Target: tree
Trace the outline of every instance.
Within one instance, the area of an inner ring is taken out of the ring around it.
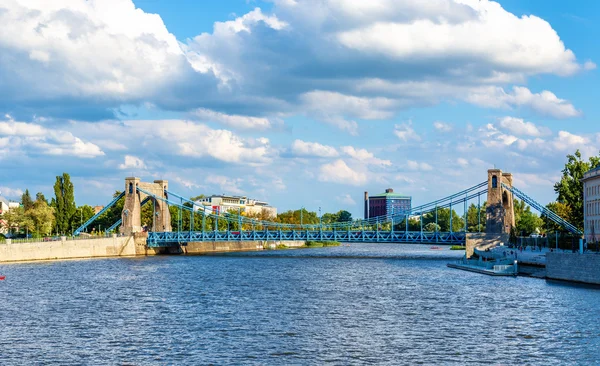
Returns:
[[[555,213],[555,214],[568,221],[571,216],[571,207],[565,203],[557,202],[552,202],[548,204],[547,203],[546,208]],[[545,216],[543,216],[542,219],[544,222],[544,228],[546,232],[567,232],[567,230],[562,226],[556,223]]]
[[[468,232],[485,232],[486,224],[486,202],[484,202],[479,209],[475,204],[471,204],[468,208],[467,213],[467,224]]]
[[[579,149],[572,155],[567,155],[567,162],[562,172],[563,174],[561,180],[554,185],[554,189],[558,196],[557,201],[570,206],[570,212],[568,221],[580,229],[583,229],[584,224],[583,211],[584,206],[583,199],[583,184],[581,181],[585,172],[596,167],[600,166],[600,157],[592,156],[588,162],[584,161]]]
[[[531,207],[521,200],[514,199],[513,208],[514,206],[515,224],[515,228],[516,234],[527,236],[534,232],[538,232],[540,228],[543,228],[544,222],[539,216],[531,211]]]
[[[45,197],[43,193],[42,192],[38,192],[36,195],[36,201],[45,201],[47,204],[48,202]]]
[[[84,223],[88,220],[95,215],[94,208],[88,205],[84,205],[78,207],[75,212],[75,213],[72,217],[70,227],[74,228],[78,228]]]
[[[340,210],[337,214],[337,222],[347,222],[352,221],[352,214],[349,212],[345,210]]]
[[[48,205],[45,200],[36,200],[32,208],[25,213],[28,219],[30,220],[37,235],[35,236],[43,236],[51,234],[53,226],[54,218],[54,209]]]
[[[69,174],[63,172],[63,176],[57,176],[54,186],[55,198],[54,202],[55,208],[56,225],[59,232],[64,233],[69,232],[71,223],[76,210],[76,206],[74,196],[74,188],[72,183],[71,183]]]
[[[15,229],[19,229],[23,220],[24,216],[24,207],[16,207],[18,208],[13,208],[9,210],[4,211],[2,215],[1,214],[1,219],[4,221],[7,228],[9,234],[15,233]]]
[[[440,230],[440,226],[434,223],[435,222],[430,222],[424,226],[424,231],[431,232],[439,232]]]
[[[23,193],[21,202],[24,209],[24,211],[26,211],[32,208],[34,203],[28,190],[27,188],[25,192],[26,193]]]

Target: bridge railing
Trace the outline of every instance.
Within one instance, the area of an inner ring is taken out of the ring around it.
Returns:
[[[149,247],[157,247],[174,246],[193,242],[214,241],[307,241],[311,240],[322,241],[356,242],[379,243],[420,243],[463,244],[467,235],[463,232],[402,232],[380,231],[265,231],[236,231],[172,232],[149,232],[147,242]]]

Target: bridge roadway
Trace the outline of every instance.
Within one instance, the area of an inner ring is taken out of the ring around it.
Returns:
[[[432,244],[437,243],[441,244],[464,245],[466,238],[465,232],[437,232],[373,231],[346,231],[294,230],[288,231],[282,230],[266,231],[191,231],[169,232],[149,232],[147,243],[148,247],[168,247],[182,245],[191,242],[216,241],[327,241],[350,242],[381,243],[415,243]]]

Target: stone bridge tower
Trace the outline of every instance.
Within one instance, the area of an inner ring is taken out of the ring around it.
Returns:
[[[486,233],[491,234],[510,234],[511,228],[515,226],[515,222],[513,196],[511,192],[503,187],[502,183],[511,188],[513,178],[511,173],[504,173],[498,169],[492,169],[488,171],[488,188],[486,214]]]
[[[149,196],[141,192],[137,192],[138,187],[160,198],[167,199],[165,191],[168,189],[168,181],[164,180],[156,180],[152,183],[141,182],[140,178],[132,177],[125,178],[125,200],[122,215],[122,223],[120,232],[126,235],[143,231],[141,220],[141,203]],[[168,204],[161,200],[150,197],[150,203],[154,209],[154,218],[153,223],[150,223],[148,230],[160,232],[168,232],[172,231],[171,224],[171,217]]]

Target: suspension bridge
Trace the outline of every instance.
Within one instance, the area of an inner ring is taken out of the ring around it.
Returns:
[[[411,208],[408,212],[393,213],[383,216],[345,222],[310,224],[292,224],[254,219],[239,213],[219,212],[198,202],[186,198],[170,190],[166,180],[158,180],[151,183],[141,182],[139,178],[126,178],[125,189],[100,211],[77,229],[74,234],[79,235],[92,223],[120,200],[125,199],[121,218],[105,230],[109,232],[120,226],[120,232],[128,235],[145,230],[141,222],[141,207],[152,203],[152,226],[148,228],[147,247],[154,248],[184,246],[191,242],[248,241],[334,241],[340,242],[456,244],[464,245],[469,232],[468,221],[468,206],[476,203],[477,211],[476,231],[481,232],[485,222],[485,233],[507,234],[514,225],[513,196],[522,200],[550,220],[558,224],[571,233],[581,235],[577,228],[512,185],[512,175],[495,169],[488,171],[488,180],[446,197]],[[450,212],[448,231],[439,231],[439,215],[443,210]],[[455,208],[462,208],[463,213],[461,230],[454,230],[453,213]],[[175,231],[171,226],[171,212],[168,207],[177,207],[177,227]],[[181,230],[181,223],[185,214],[189,219],[189,230]],[[419,222],[419,230],[410,227],[411,220]],[[425,218],[436,225],[424,225]],[[487,203],[483,211],[482,202]]]

